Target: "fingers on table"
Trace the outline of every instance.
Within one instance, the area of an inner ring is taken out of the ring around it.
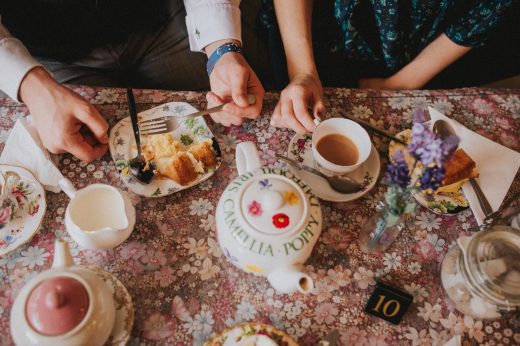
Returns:
[[[69,140],[66,145],[65,149],[72,154],[81,160],[85,162],[90,162],[103,156],[106,152],[109,147],[105,144],[100,144],[98,143],[93,145],[89,144],[83,135],[79,132],[75,133],[76,134],[71,134]]]
[[[107,134],[109,126],[106,121],[92,105],[84,103],[86,104],[80,106],[75,112],[75,117],[87,126],[93,134],[98,141],[103,144],[108,144],[108,134]]]

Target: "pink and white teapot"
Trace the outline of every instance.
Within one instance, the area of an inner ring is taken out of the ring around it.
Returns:
[[[216,212],[217,234],[218,241],[226,257],[236,266],[247,272],[257,275],[266,276],[271,285],[280,293],[291,293],[297,291],[308,293],[314,289],[313,280],[301,270],[304,263],[310,255],[322,229],[322,214],[319,202],[305,183],[290,172],[275,168],[263,167],[253,142],[244,142],[236,146],[236,162],[239,176],[228,185],[220,199]]]
[[[79,266],[75,266],[66,241],[62,239],[56,239],[54,258],[52,268],[41,273],[26,284],[16,298],[11,311],[11,333],[15,344],[24,346],[35,345],[47,346],[83,345],[102,346],[108,338],[112,330],[115,319],[115,306],[111,291],[101,278],[91,271]]]

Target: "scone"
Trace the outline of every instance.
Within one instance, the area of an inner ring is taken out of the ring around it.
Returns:
[[[167,134],[162,134],[150,136],[147,137],[147,141],[143,148],[143,154],[146,160],[149,161],[153,159],[157,160],[161,158],[172,157],[181,150],[181,143],[173,138],[173,136],[169,133],[165,133]]]
[[[195,145],[189,148],[189,152],[193,155],[196,160],[203,163],[204,167],[215,167],[217,163],[216,156],[212,148],[211,141],[212,140],[208,139]]]
[[[166,176],[181,185],[187,185],[197,179],[198,174],[190,158],[186,152],[180,152],[171,157],[165,157],[155,160],[157,168],[160,174]]]

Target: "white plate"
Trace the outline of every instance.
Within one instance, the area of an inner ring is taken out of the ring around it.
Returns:
[[[107,285],[113,296],[116,312],[114,326],[107,342],[105,342],[105,346],[123,346],[127,344],[131,336],[134,318],[134,309],[131,296],[124,285],[112,274],[103,270],[96,266],[87,266],[87,269],[91,270],[103,280]]]
[[[19,193],[19,201],[20,206],[15,215],[15,218],[0,230],[0,256],[6,255],[32,239],[33,236],[39,229],[46,211],[45,191],[42,186],[30,171],[24,168],[8,165],[0,165],[0,170],[4,173],[8,171],[15,171],[21,178],[15,188]],[[0,183],[4,185],[3,179]]]
[[[197,180],[186,186],[181,185],[166,177],[154,177],[152,181],[148,184],[141,184],[135,181],[129,174],[127,169],[129,160],[137,155],[136,147],[130,117],[121,120],[111,129],[109,140],[109,147],[111,155],[119,171],[123,181],[131,191],[139,195],[147,197],[160,197],[172,194],[183,190],[198,184],[211,177],[221,164],[221,155],[219,146],[214,136],[205,121],[203,117],[199,117],[186,120],[176,130],[171,132],[174,138],[182,142],[191,140],[196,142],[200,142],[206,139],[212,139],[213,143],[213,147],[217,155],[217,167],[210,169],[205,169],[205,174],[200,174]],[[184,102],[171,102],[156,107],[138,114],[139,120],[146,120],[164,116],[181,116],[197,112],[195,108],[189,104]],[[145,144],[145,138],[144,136],[141,143]]]
[[[355,171],[347,175],[358,181],[363,182],[363,189],[357,193],[347,194],[340,193],[332,189],[325,180],[309,172],[299,170],[289,166],[291,171],[310,186],[314,194],[318,197],[323,200],[335,202],[348,202],[360,198],[372,189],[377,182],[380,170],[380,158],[376,149],[372,144],[372,149],[369,157],[366,162]],[[297,133],[290,141],[287,156],[292,159],[311,167],[317,168],[312,152],[312,140],[309,134],[302,135]]]

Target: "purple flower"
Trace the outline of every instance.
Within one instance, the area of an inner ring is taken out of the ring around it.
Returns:
[[[449,137],[444,138],[442,146],[443,148],[443,154],[445,157],[445,159],[449,158],[451,155],[457,148],[459,144],[460,140],[458,136],[454,135],[447,136]]]
[[[430,189],[434,191],[439,187],[442,182],[444,178],[445,172],[444,168],[435,166],[437,167],[429,167],[425,169],[420,179],[420,186],[421,190],[425,190]]]
[[[412,132],[411,141],[408,146],[409,152],[417,158],[423,165],[427,166],[434,162],[438,166],[442,166],[443,164],[449,157],[457,147],[460,139],[456,136],[449,136],[443,141],[437,137],[433,132],[420,123],[415,123],[412,128]]]
[[[421,155],[417,151],[425,147],[435,139],[435,134],[424,126],[423,124],[419,123],[414,123],[412,130],[411,140],[408,146],[408,150],[410,153],[418,158]]]
[[[423,109],[419,108],[416,108],[413,112],[413,119],[414,123],[424,123],[426,120],[425,114]]]
[[[432,163],[438,164],[436,165],[441,166],[444,158],[443,151],[443,142],[439,139],[435,139],[423,147],[418,149],[416,152],[419,156],[422,163],[426,166]]]
[[[387,166],[386,180],[387,184],[391,185],[395,185],[403,189],[407,187],[410,183],[410,174],[407,163],[401,160],[397,161]]]

